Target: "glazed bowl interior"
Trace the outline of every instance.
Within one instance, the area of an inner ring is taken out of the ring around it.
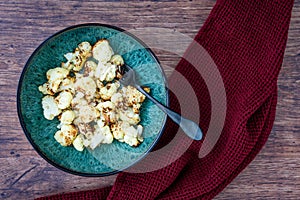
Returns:
[[[125,62],[129,65],[136,71],[140,84],[151,88],[151,95],[164,104],[168,106],[168,93],[166,85],[166,78],[158,60],[150,49],[140,40],[133,35],[119,28],[107,25],[99,24],[83,24],[64,29],[50,37],[37,48],[26,63],[20,78],[17,97],[17,102],[19,119],[25,134],[34,148],[43,158],[56,167],[67,172],[78,175],[87,176],[104,176],[113,174],[123,170],[133,165],[145,156],[154,146],[158,140],[164,128],[166,121],[166,115],[147,99],[142,105],[140,114],[141,120],[140,124],[144,127],[143,135],[144,141],[137,147],[132,147],[124,143],[114,140],[112,144],[102,144],[93,151],[86,148],[83,152],[76,151],[73,147],[63,147],[54,139],[54,135],[57,130],[57,126],[60,121],[56,118],[50,121],[44,118],[41,102],[43,95],[38,89],[38,86],[46,82],[46,73],[49,69],[60,66],[61,62],[65,62],[64,54],[74,51],[78,44],[84,41],[87,41],[93,44],[100,39],[107,38],[115,53],[122,55]]]

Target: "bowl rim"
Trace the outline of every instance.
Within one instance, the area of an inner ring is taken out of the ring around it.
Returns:
[[[108,28],[116,30],[122,32],[131,37],[135,40],[147,50],[158,65],[161,74],[162,74],[166,92],[166,106],[169,106],[169,92],[167,79],[164,71],[157,57],[151,49],[140,39],[136,36],[126,30],[113,25],[106,24],[100,23],[81,23],[83,24],[78,24],[67,27],[58,31],[51,35],[38,46],[33,52],[28,59],[25,65],[22,70],[18,83],[17,92],[17,110],[19,121],[27,139],[37,153],[45,160],[50,164],[58,169],[71,174],[86,177],[101,177],[113,175],[123,171],[124,170],[129,168],[136,164],[140,161],[152,150],[159,140],[166,127],[167,115],[165,114],[162,126],[157,136],[153,141],[149,148],[143,153],[139,157],[139,158],[132,163],[130,165],[118,170],[114,169],[110,172],[99,173],[95,173],[81,172],[70,169],[66,167],[62,166],[49,158],[43,153],[39,147],[33,140],[31,137],[30,131],[27,130],[25,122],[22,115],[21,100],[21,89],[24,77],[27,70],[31,61],[38,51],[50,40],[56,36],[70,30],[83,27],[96,26]]]

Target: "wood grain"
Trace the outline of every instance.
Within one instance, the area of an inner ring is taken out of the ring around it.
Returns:
[[[93,22],[111,24],[128,30],[147,27],[155,27],[172,29],[192,37],[196,34],[208,16],[215,2],[214,0],[197,1],[193,0],[189,1],[105,1],[101,2],[90,0],[84,2],[73,0],[68,1],[24,0],[0,1],[0,88],[0,199],[31,199],[42,196],[64,192],[77,191],[97,188],[113,184],[116,176],[101,178],[86,178],[67,174],[51,166],[38,155],[29,144],[19,124],[16,108],[16,93],[19,77],[25,63],[36,47],[48,37],[54,33],[68,26],[82,23]],[[265,147],[251,164],[221,193],[214,199],[299,199],[300,193],[300,110],[300,10],[300,1],[296,0],[293,11],[285,57],[278,83],[279,89],[279,95],[276,120],[270,137]],[[180,56],[161,50],[154,50],[168,74],[178,61]]]

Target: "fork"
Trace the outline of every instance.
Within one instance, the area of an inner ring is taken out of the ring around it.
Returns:
[[[131,67],[126,64],[123,65],[124,69],[125,72],[122,77],[119,81],[123,86],[129,86],[129,85],[134,87],[143,94],[149,99],[165,113],[177,124],[180,126],[180,127],[191,139],[196,140],[201,140],[203,135],[201,130],[199,126],[194,122],[190,120],[185,118],[162,104],[153,97],[146,92],[137,82],[136,80],[136,76],[135,72]]]

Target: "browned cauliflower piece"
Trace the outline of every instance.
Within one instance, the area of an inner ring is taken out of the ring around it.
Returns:
[[[92,51],[93,57],[97,60],[102,63],[107,63],[111,58],[114,53],[112,49],[109,44],[108,40],[104,39],[100,40],[93,46]]]
[[[75,138],[76,138],[77,134],[77,130],[74,125],[63,125],[60,130],[55,133],[54,137],[58,143],[59,142],[62,146],[70,146]]]

